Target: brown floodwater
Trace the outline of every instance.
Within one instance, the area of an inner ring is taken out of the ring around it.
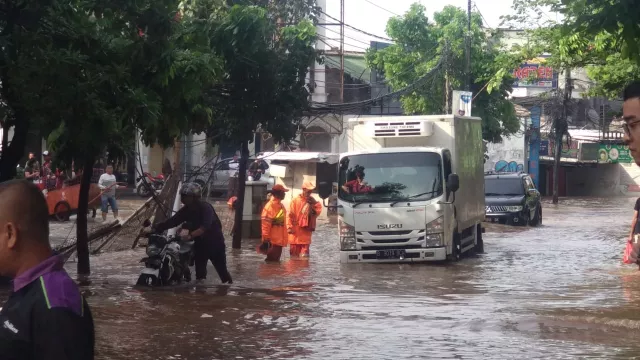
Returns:
[[[315,234],[310,262],[285,259],[281,264],[265,264],[248,241],[240,251],[229,250],[228,261],[235,285],[223,287],[210,265],[208,282],[203,286],[188,285],[158,290],[140,290],[133,287],[141,268],[137,261],[143,256],[143,250],[106,254],[92,258],[92,284],[83,288],[88,297],[96,323],[98,359],[422,359],[426,358],[495,359],[632,358],[640,355],[640,273],[636,266],[622,265],[621,258],[633,208],[633,199],[573,199],[562,201],[558,207],[544,203],[544,225],[537,228],[520,228],[488,224],[485,236],[486,254],[464,259],[456,264],[339,264],[337,230],[327,223]],[[68,263],[69,272],[74,272],[75,263]]]

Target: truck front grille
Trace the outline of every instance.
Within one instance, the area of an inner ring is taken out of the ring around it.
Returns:
[[[405,243],[410,241],[412,239],[408,238],[404,238],[406,239],[391,239],[377,240],[371,239],[370,241],[377,244],[386,244],[401,243]]]
[[[406,235],[410,234],[413,230],[401,230],[399,231],[369,231],[368,233],[373,236],[387,236],[402,235]],[[360,233],[359,231],[359,235],[362,235],[361,231]]]

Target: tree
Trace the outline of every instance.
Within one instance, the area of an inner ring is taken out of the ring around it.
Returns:
[[[40,60],[49,65],[51,70],[42,75],[42,81],[56,90],[47,96],[55,105],[41,126],[60,162],[70,164],[73,159],[84,168],[78,208],[77,233],[78,275],[88,275],[90,271],[87,232],[87,212],[89,188],[95,158],[107,148],[117,149],[130,140],[125,134],[135,134],[138,129],[142,130],[142,139],[147,143],[171,144],[176,136],[191,131],[204,131],[210,124],[212,110],[206,107],[203,93],[215,82],[218,73],[216,57],[210,52],[208,40],[203,43],[197,42],[207,19],[188,19],[182,22],[178,12],[179,1],[119,1],[96,4],[88,1],[78,0],[72,3],[56,4],[49,11],[52,28],[61,30],[56,33],[46,32],[43,36],[49,36],[52,44],[50,56]]]
[[[564,74],[564,84],[559,85],[560,89],[554,90],[551,95],[556,98],[547,102],[546,113],[551,116],[552,123],[550,136],[554,137],[554,171],[553,204],[558,203],[558,175],[562,144],[564,140],[568,135],[568,117],[574,104],[572,98],[573,80],[571,76],[571,70],[591,66],[599,66],[604,65],[609,54],[617,48],[610,34],[601,33],[591,36],[584,32],[573,32],[564,24],[573,22],[577,17],[577,13],[564,10],[568,9],[562,0],[515,0],[513,6],[515,14],[504,18],[505,22],[538,26],[527,31],[528,41],[526,45],[515,49],[525,56],[548,54],[546,61],[550,66]],[[564,19],[560,22],[547,16],[546,11],[550,9],[554,11],[563,11]]]
[[[588,37],[592,37],[604,34],[608,35],[610,44],[619,48],[621,57],[635,62],[640,65],[640,26],[640,14],[637,1],[629,0],[610,1],[606,0],[560,0],[554,3],[554,9],[563,14],[567,19],[564,25],[568,33],[578,33]]]
[[[236,144],[241,148],[241,160],[239,168],[238,202],[240,206],[236,211],[233,247],[240,247],[241,234],[242,208],[248,156],[248,143],[253,140],[254,132],[259,128],[270,133],[276,142],[286,142],[295,137],[297,126],[310,105],[309,93],[305,79],[309,67],[316,57],[314,46],[316,37],[314,24],[309,20],[301,20],[296,23],[291,23],[282,11],[273,16],[266,7],[245,5],[233,5],[222,18],[219,28],[212,33],[212,42],[224,61],[225,80],[223,86],[215,91],[212,97],[212,106],[215,110],[214,123],[209,134]]]
[[[465,66],[465,40],[467,33],[467,12],[454,6],[447,6],[440,12],[435,13],[433,23],[425,15],[426,7],[414,3],[403,17],[392,17],[387,24],[387,34],[396,42],[385,49],[368,52],[366,58],[370,66],[384,73],[388,84],[396,91],[424,77],[438,62],[440,57],[444,57],[445,64],[432,80],[410,93],[402,96],[401,100],[404,111],[411,114],[426,114],[449,113],[451,88],[463,89],[466,81]],[[471,90],[474,95],[472,114],[483,119],[483,139],[493,142],[500,142],[503,136],[508,136],[520,130],[520,125],[513,106],[507,99],[512,84],[511,71],[519,63],[490,40],[482,27],[482,19],[479,13],[473,13],[471,32]]]

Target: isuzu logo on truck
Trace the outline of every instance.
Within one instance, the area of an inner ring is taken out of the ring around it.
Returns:
[[[402,224],[379,224],[378,227],[378,229],[398,229],[402,228]]]

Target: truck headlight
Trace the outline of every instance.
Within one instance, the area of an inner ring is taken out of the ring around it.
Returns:
[[[426,225],[426,230],[427,234],[442,233],[444,230],[444,219],[442,216],[430,222]]]
[[[443,233],[439,233],[437,234],[427,234],[425,238],[425,247],[430,248],[438,247],[442,247],[443,245]]]
[[[522,211],[523,207],[524,206],[507,206],[505,207],[507,212],[518,212]]]
[[[341,220],[339,221],[340,239],[340,249],[343,251],[352,250],[356,250],[355,227],[344,222]]]

